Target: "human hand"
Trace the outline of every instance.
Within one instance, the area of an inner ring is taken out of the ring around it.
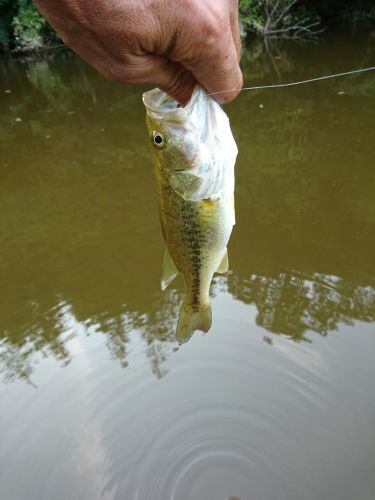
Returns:
[[[197,81],[210,93],[233,89],[237,89],[214,96],[221,103],[229,102],[236,97],[242,85],[242,74],[239,66],[240,52],[240,40],[238,20],[238,0],[34,0],[38,7],[66,43],[84,59],[105,76],[112,80],[124,83],[146,83],[158,86],[183,105],[187,103]]]

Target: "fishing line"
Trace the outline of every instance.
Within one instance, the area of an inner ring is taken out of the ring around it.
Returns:
[[[373,67],[362,68],[354,70],[338,73],[330,75],[312,78],[300,81],[277,84],[265,85],[248,87],[244,87],[240,89],[236,89],[220,91],[207,94],[209,96],[215,95],[227,92],[237,91],[265,89],[287,87],[305,84],[322,80],[330,79],[342,76],[350,75],[375,70],[375,66],[371,66]]]

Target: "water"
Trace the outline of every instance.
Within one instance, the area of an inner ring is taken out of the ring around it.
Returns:
[[[67,52],[16,61],[0,60],[0,496],[1,500],[99,499],[108,500],[324,500],[375,499],[375,360],[375,184],[374,161],[375,76],[368,74],[293,88],[242,93],[227,109],[239,148],[236,196],[237,221],[229,247],[230,271],[226,277],[216,277],[213,286],[213,326],[208,335],[197,334],[180,349],[173,340],[182,294],[181,281],[162,294],[159,284],[163,248],[157,213],[150,154],[141,99],[143,88],[110,84]],[[254,41],[242,59],[248,85],[297,80],[374,64],[374,39],[371,33],[354,34],[328,36],[318,44],[270,46],[266,52]]]

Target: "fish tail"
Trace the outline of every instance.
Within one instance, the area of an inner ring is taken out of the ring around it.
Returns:
[[[181,307],[176,333],[176,339],[180,345],[188,341],[192,336],[195,330],[200,330],[207,333],[211,326],[212,322],[212,312],[210,303],[200,305],[198,310],[194,310],[193,307],[184,300]]]

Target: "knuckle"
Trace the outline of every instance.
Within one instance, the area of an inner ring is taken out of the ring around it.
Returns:
[[[218,39],[222,37],[223,32],[226,32],[229,24],[228,17],[224,16],[222,12],[211,11],[209,16],[207,18],[203,27],[202,34],[207,44],[216,44]]]

